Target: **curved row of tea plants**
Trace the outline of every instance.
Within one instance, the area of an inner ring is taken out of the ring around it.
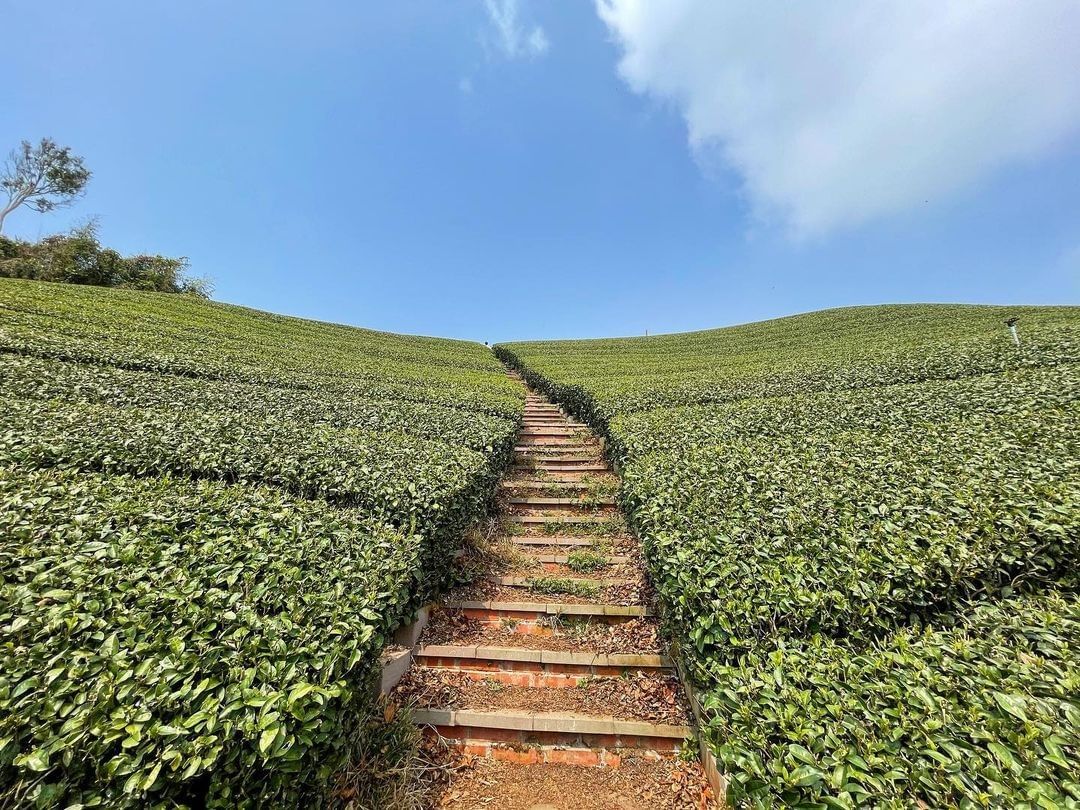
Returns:
[[[0,805],[82,806],[273,806],[318,804],[355,744],[356,724],[371,702],[370,679],[388,635],[445,581],[454,548],[470,524],[483,517],[512,448],[524,396],[485,347],[462,342],[400,336],[292,319],[176,296],[0,280],[0,586]]]
[[[621,499],[642,542],[666,619],[706,697],[708,738],[730,777],[732,800],[748,804],[981,806],[1053,806],[1080,801],[1080,782],[1064,763],[1080,758],[1080,673],[1077,666],[1077,568],[1080,551],[1080,309],[898,306],[831,311],[730,329],[643,339],[511,344],[495,351],[605,434],[623,477]],[[1018,314],[1022,346],[1014,346],[1003,320]]]
[[[0,352],[167,373],[172,375],[262,383],[280,387],[311,389],[324,395],[353,394],[362,397],[427,402],[514,417],[522,407],[520,387],[500,374],[500,365],[483,347],[462,341],[399,335],[299,319],[191,298],[179,300],[140,292],[2,279],[0,290]]]
[[[420,538],[398,533],[360,513],[287,497],[271,490],[165,478],[137,478],[0,467],[0,563],[4,576],[0,615],[0,736],[4,744],[0,773],[5,806],[140,806],[156,802],[239,804],[243,801],[295,802],[313,789],[311,776],[327,777],[340,763],[349,713],[369,698],[360,673],[410,607],[420,565]]]

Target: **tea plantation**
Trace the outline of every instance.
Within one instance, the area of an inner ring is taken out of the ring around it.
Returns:
[[[387,638],[443,581],[465,528],[485,514],[494,486],[511,453],[525,394],[484,346],[455,341],[402,336],[288,318],[186,297],[0,279],[0,726],[0,806],[305,805],[316,803],[346,759],[351,725],[371,700],[367,679]]]
[[[621,467],[623,504],[642,542],[667,623],[703,696],[709,742],[730,780],[730,799],[738,805],[828,807],[1080,807],[1080,365],[1080,308],[889,306],[827,311],[727,329],[643,338],[506,344],[496,352],[607,437],[607,451]],[[1019,315],[1019,348],[1003,323]]]

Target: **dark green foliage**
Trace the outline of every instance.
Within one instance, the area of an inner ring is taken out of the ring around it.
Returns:
[[[649,443],[678,431],[668,452],[653,451],[625,467],[625,496],[635,526],[646,543],[656,584],[685,637],[706,655],[728,654],[777,633],[800,636],[813,631],[861,639],[915,618],[934,619],[956,600],[978,594],[996,595],[1051,582],[1080,559],[1080,366],[949,382],[875,389],[872,399],[855,393],[747,401],[692,418],[660,411],[635,416],[638,429],[626,441]],[[617,419],[611,434],[623,435]]]
[[[252,383],[274,388],[305,389],[330,402],[344,396],[432,403],[516,419],[523,408],[520,386],[502,374],[502,367],[484,347],[460,341],[399,335],[287,317],[183,296],[165,296],[133,291],[30,283],[0,279],[0,352],[187,377]]]
[[[489,452],[499,444],[513,426],[513,416],[476,412],[449,404],[438,405],[390,397],[389,389],[365,396],[361,390],[344,391],[333,396],[305,388],[275,387],[234,381],[178,377],[172,375],[74,363],[14,354],[0,354],[0,380],[5,391],[15,398],[86,406],[95,405],[142,409],[152,413],[168,412],[212,415],[216,418],[242,418],[246,423],[271,424],[318,425],[322,429],[362,429],[366,431],[397,432]]]
[[[642,339],[515,344],[495,350],[608,436],[606,448],[624,474],[621,498],[639,537],[670,628],[706,697],[709,739],[732,779],[734,801],[811,806],[1059,806],[1080,800],[1075,773],[1059,764],[1076,758],[1080,719],[1075,572],[1080,556],[1080,310],[1064,308],[900,306],[830,311],[724,330]],[[1013,346],[1003,319],[1018,314],[1022,347]],[[1029,705],[1028,725],[1005,706]]]
[[[95,227],[92,222],[65,235],[49,236],[36,243],[14,240],[0,236],[0,277],[29,279],[87,285],[118,287],[161,292],[192,294],[197,297],[208,298],[213,289],[207,280],[187,276],[188,264],[186,258],[172,258],[154,255],[121,256],[117,251],[102,247],[98,240]]]
[[[710,663],[712,687],[708,695],[709,734],[721,763],[732,779],[732,797],[738,805],[799,805],[814,801],[832,807],[927,807],[1067,808],[1080,802],[1080,610],[1077,594],[1051,594],[962,607],[956,627],[938,630],[903,629],[858,652],[825,636],[760,650],[731,664]]]
[[[445,581],[463,531],[487,512],[500,471],[509,459],[524,397],[489,352],[477,344],[393,335],[274,316],[185,297],[0,279],[0,588],[0,804],[143,806],[311,806],[328,802],[366,743],[362,719],[371,712],[370,677],[387,636]]]
[[[154,801],[193,801],[205,781],[212,802],[232,807],[244,796],[293,800],[339,765],[343,717],[368,695],[356,692],[388,634],[413,606],[413,585],[420,570],[420,537],[400,535],[355,513],[287,498],[270,490],[227,487],[216,483],[90,475],[0,467],[0,569],[3,573],[0,661],[0,782],[5,803],[34,800],[46,805],[94,802],[135,806]]]

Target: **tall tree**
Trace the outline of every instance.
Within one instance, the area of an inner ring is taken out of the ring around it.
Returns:
[[[0,210],[0,233],[7,215],[24,205],[40,212],[46,212],[70,205],[83,194],[92,173],[84,166],[82,157],[71,154],[70,147],[60,147],[50,138],[44,138],[36,146],[24,140],[19,148],[12,151],[0,175],[0,187],[7,195],[8,201]]]

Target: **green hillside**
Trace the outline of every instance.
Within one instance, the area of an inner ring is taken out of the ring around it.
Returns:
[[[525,396],[484,346],[465,342],[397,335],[288,318],[186,297],[0,279],[0,575],[0,804],[144,806],[154,802],[220,805],[308,803],[345,759],[349,728],[370,700],[365,680],[389,634],[440,586],[465,529],[484,514],[513,443]]]
[[[735,801],[813,806],[1064,806],[1080,800],[1075,764],[1080,757],[1080,610],[1077,599],[1080,523],[1080,308],[890,306],[833,310],[726,329],[643,338],[506,344],[496,352],[608,437],[608,452],[622,467],[622,500],[645,549],[667,622],[705,696],[709,741],[730,777]],[[1018,315],[1021,346],[1015,346],[1003,321]]]

